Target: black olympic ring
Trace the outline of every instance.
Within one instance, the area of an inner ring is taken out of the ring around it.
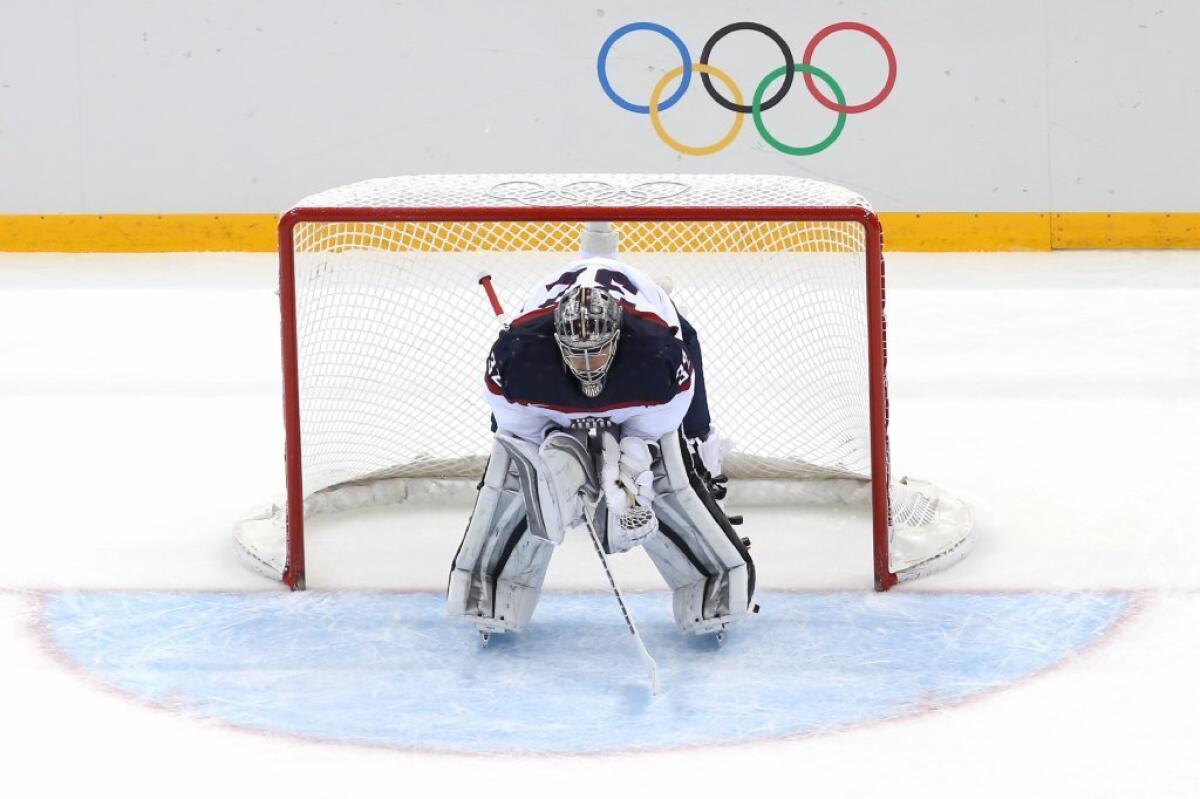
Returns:
[[[762,103],[761,110],[765,111],[777,105],[789,93],[795,73],[794,69],[795,63],[790,48],[784,39],[774,30],[764,25],[753,22],[738,22],[727,25],[715,32],[703,47],[699,63],[707,66],[713,49],[720,40],[731,33],[742,30],[750,30],[761,33],[774,41],[784,55],[786,70],[782,87],[770,98]],[[701,79],[710,97],[726,109],[743,114],[750,114],[754,111],[751,106],[738,104],[722,96],[712,83],[711,76],[707,73],[701,73]]]

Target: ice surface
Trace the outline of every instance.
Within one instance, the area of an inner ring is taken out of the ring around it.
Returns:
[[[473,752],[595,752],[722,744],[809,735],[950,706],[1033,675],[1095,643],[1136,606],[1133,595],[1015,593],[870,595],[761,592],[762,614],[730,629],[722,646],[711,636],[680,636],[672,621],[668,593],[632,595],[628,603],[657,662],[664,691],[654,698],[611,597],[602,594],[556,593],[548,595],[537,610],[537,624],[520,636],[496,635],[484,650],[470,627],[446,621],[441,594],[322,592],[255,594],[88,592],[48,594],[39,617],[52,641],[72,662],[133,695],[184,713],[241,727],[311,738],[402,748]]]
[[[369,795],[446,789],[451,774],[467,786],[520,785],[528,795],[618,795],[636,792],[747,793],[760,779],[826,796],[859,796],[887,785],[891,795],[1187,795],[1200,778],[1194,675],[1200,661],[1200,273],[1196,253],[1059,253],[1000,255],[889,255],[888,302],[893,461],[898,470],[928,478],[975,502],[979,545],[954,569],[883,596],[871,595],[866,509],[743,508],[763,588],[818,602],[840,597],[878,611],[908,607],[918,628],[942,618],[919,603],[960,615],[963,632],[986,629],[996,613],[971,597],[1037,597],[1009,618],[1029,621],[1024,633],[984,642],[1014,678],[1043,657],[1059,667],[958,705],[929,693],[924,714],[800,739],[632,756],[579,758],[420,755],[313,744],[228,730],[206,712],[191,718],[183,683],[151,708],[105,690],[129,677],[127,653],[138,639],[117,627],[52,628],[44,611],[56,602],[148,600],[150,588],[218,606],[219,590],[251,603],[367,601],[372,595],[314,592],[294,600],[238,564],[229,540],[230,520],[278,490],[282,476],[273,266],[271,256],[0,256],[0,472],[5,500],[0,606],[2,746],[13,795],[94,791],[98,779],[132,795],[210,796],[301,789],[313,795]],[[440,592],[465,517],[463,508],[430,505],[365,511],[313,524],[309,585],[321,589],[384,591],[379,600],[422,602],[419,592]],[[588,543],[568,540],[551,566],[551,589],[594,592],[596,636],[614,635],[608,698],[633,702],[619,687],[641,680]],[[1095,648],[1070,655],[1087,630],[1055,613],[1075,595],[1102,602],[1133,596],[1132,608]],[[763,615],[762,638],[732,637],[723,658],[743,647],[785,646],[790,634],[827,646],[863,640],[846,622],[808,627],[797,609],[796,628],[777,632]],[[678,640],[655,614],[656,593],[633,597],[673,692],[684,691]],[[202,644],[193,618],[162,611],[153,625],[155,651],[165,655]],[[968,648],[948,633],[937,650],[919,646],[905,663],[923,677],[963,663]],[[301,637],[264,646],[263,659],[288,653],[284,668],[244,674],[275,688],[308,667]],[[660,585],[644,556],[613,558],[617,578],[636,592]],[[546,629],[487,656],[516,660],[532,642],[554,643],[561,593],[544,605]],[[856,697],[880,696],[894,678],[882,669],[858,669]],[[202,678],[206,661],[189,657],[174,677]],[[817,651],[795,645],[796,668],[813,670]],[[463,635],[460,645],[475,645],[467,630],[430,626],[430,636]],[[736,690],[752,671],[744,661],[727,675]],[[381,645],[403,625],[378,625]],[[108,614],[107,622],[136,622],[138,614]],[[820,716],[822,694],[800,709]]]

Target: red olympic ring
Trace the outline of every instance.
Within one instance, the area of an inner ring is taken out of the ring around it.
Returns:
[[[897,75],[897,63],[894,51],[887,39],[877,30],[864,24],[853,22],[841,22],[827,26],[814,35],[804,51],[802,62],[811,66],[813,53],[820,42],[833,33],[845,30],[854,30],[868,35],[880,45],[886,56],[888,64],[888,77],[882,90],[872,99],[857,105],[840,104],[828,99],[818,90],[811,74],[803,73],[803,79],[811,95],[826,108],[845,114],[857,114],[873,109],[885,100],[894,87]]]

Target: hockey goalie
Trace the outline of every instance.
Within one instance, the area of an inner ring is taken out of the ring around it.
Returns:
[[[468,526],[452,565],[447,596],[448,615],[470,621],[484,634],[520,631],[531,622],[552,554],[569,530],[591,523],[604,550],[612,555],[642,546],[673,593],[674,620],[685,633],[717,633],[752,610],[755,572],[747,547],[723,512],[722,440],[709,419],[698,334],[677,310],[665,290],[640,271],[611,257],[586,257],[550,274],[534,288],[519,313],[495,340],[485,366],[484,393],[493,415],[494,441]]]

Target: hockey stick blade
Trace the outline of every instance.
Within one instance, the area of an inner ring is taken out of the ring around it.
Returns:
[[[661,692],[661,686],[658,675],[657,664],[649,652],[640,636],[635,631],[634,638],[643,666],[646,670],[650,679],[652,696],[658,696]]]

